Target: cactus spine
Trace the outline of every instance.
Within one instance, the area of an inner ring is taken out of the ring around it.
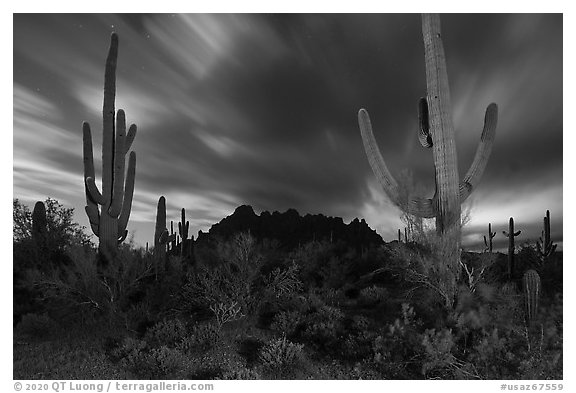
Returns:
[[[526,314],[526,318],[528,323],[532,322],[536,316],[538,309],[539,298],[541,289],[541,282],[539,274],[534,270],[530,269],[525,272],[523,277],[525,294]]]
[[[85,209],[93,232],[99,239],[99,250],[107,259],[112,259],[119,245],[127,236],[126,229],[130,214],[134,188],[136,157],[135,151],[130,153],[127,171],[125,180],[125,158],[136,135],[136,125],[132,124],[126,134],[125,112],[119,109],[115,117],[116,68],[118,51],[118,36],[114,32],[111,36],[111,42],[106,62],[105,72],[103,114],[102,169],[102,193],[98,190],[95,180],[91,131],[90,126],[87,122],[83,122],[83,134],[84,178],[86,197],[86,205]]]
[[[514,272],[514,257],[515,245],[514,238],[520,235],[521,231],[514,232],[514,221],[512,217],[510,217],[509,222],[509,232],[503,231],[503,234],[509,239],[508,252],[508,278],[511,280]]]
[[[420,127],[419,140],[424,147],[433,148],[435,172],[436,192],[432,199],[409,197],[409,201],[403,201],[398,183],[390,173],[376,143],[368,113],[365,109],[360,109],[358,119],[365,150],[370,164],[381,185],[391,200],[409,214],[425,218],[436,218],[436,229],[439,234],[454,231],[459,243],[461,209],[460,205],[476,187],[483,173],[492,149],[497,121],[497,105],[492,103],[487,107],[485,118],[484,127],[474,160],[463,180],[459,181],[454,129],[452,124],[450,96],[444,51],[440,33],[440,17],[435,14],[422,14],[422,26],[425,55],[427,90],[427,97],[419,100],[419,115]]]
[[[492,239],[495,237],[496,233],[497,232],[492,232],[491,227],[491,223],[489,223],[488,228],[488,239],[485,235],[484,237],[484,241],[486,248],[486,250],[490,253],[492,253],[493,249],[493,244]]]
[[[166,201],[164,196],[160,196],[157,207],[156,223],[155,228],[154,243],[155,269],[156,279],[164,269],[164,265],[166,257],[166,248],[168,243],[169,243],[175,240],[175,234],[169,235],[166,226]]]
[[[544,218],[544,230],[542,231],[542,235],[539,240],[536,244],[537,248],[537,251],[541,261],[544,262],[549,256],[553,254],[556,249],[557,245],[552,242],[550,235],[550,213],[548,209]]]

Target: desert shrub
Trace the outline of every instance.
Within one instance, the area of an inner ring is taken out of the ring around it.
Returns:
[[[333,288],[317,288],[317,293],[325,304],[331,306],[339,307],[345,303],[348,299],[345,294],[342,288],[337,289]]]
[[[172,319],[168,320],[164,320],[157,323],[147,331],[144,340],[152,346],[166,346],[170,348],[174,347],[178,343],[182,341],[186,336],[187,332],[184,323],[178,319]]]
[[[471,365],[460,360],[455,356],[456,346],[451,330],[447,329],[443,329],[439,331],[432,329],[427,329],[422,335],[421,344],[423,349],[422,374],[428,378],[439,379],[459,379],[476,378],[478,377],[474,369]]]
[[[210,323],[202,323],[193,326],[189,335],[183,338],[177,346],[177,348],[181,350],[185,353],[192,353],[196,351],[204,351],[216,345],[220,339],[221,331],[217,325]]]
[[[387,289],[374,285],[361,289],[360,291],[358,299],[359,304],[367,306],[375,305],[376,304],[387,301],[389,299],[389,295]]]
[[[299,312],[295,311],[286,311],[278,313],[274,316],[271,328],[279,332],[288,337],[295,335],[297,329],[302,322],[303,318]]]
[[[235,321],[240,319],[245,316],[242,312],[241,306],[235,301],[234,301],[227,304],[223,303],[213,304],[209,307],[212,312],[216,318],[216,322],[219,328],[220,328],[226,323]]]
[[[411,379],[420,374],[420,370],[416,369],[417,362],[420,356],[421,350],[421,340],[419,334],[421,323],[416,317],[413,307],[404,302],[401,309],[401,317],[386,325],[383,331],[379,331],[377,336],[372,345],[372,360],[374,367],[386,378],[400,379],[405,378]]]
[[[179,379],[184,377],[186,372],[186,367],[188,360],[184,354],[177,349],[169,348],[165,346],[151,349],[142,359],[138,369],[133,370],[139,375],[147,379]]]
[[[330,350],[337,346],[340,337],[343,333],[344,327],[344,313],[338,308],[327,306],[323,306],[314,312],[307,315],[306,320],[304,324],[306,327],[302,334],[303,338],[310,342],[311,345],[317,349],[326,350]]]
[[[59,329],[59,325],[51,318],[45,314],[25,314],[22,318],[20,322],[16,327],[16,332],[23,335],[40,338],[44,338],[49,336],[54,333]]]
[[[104,268],[99,269],[97,252],[81,247],[72,247],[67,251],[71,257],[71,263],[49,272],[30,271],[27,277],[28,284],[40,293],[40,298],[48,308],[59,314],[60,319],[73,318],[85,322],[104,317],[110,321],[117,320],[125,321],[124,311],[128,310],[131,304],[130,298],[152,274],[152,261],[150,257],[143,257],[138,253],[126,246],[120,248],[114,260]]]
[[[181,378],[185,376],[186,368],[188,361],[186,357],[180,350],[163,345],[155,348],[149,346],[145,341],[136,339],[129,337],[125,337],[120,346],[111,351],[111,358],[118,360],[120,365],[132,373],[141,378],[148,379],[160,379]]]
[[[147,347],[147,343],[145,341],[136,339],[131,337],[125,337],[118,346],[113,348],[110,352],[110,356],[112,360],[119,361],[125,368],[130,369],[134,369],[138,365],[139,361]]]
[[[300,268],[297,264],[293,263],[285,269],[276,268],[268,275],[264,279],[264,287],[265,285],[264,293],[267,298],[284,299],[290,298],[294,296],[302,290],[303,285],[298,276]]]
[[[303,360],[304,356],[303,350],[304,346],[303,344],[296,344],[284,338],[274,339],[269,342],[260,350],[259,359],[262,364],[265,368],[275,369],[288,368],[296,365]]]
[[[245,367],[240,367],[224,372],[221,379],[226,380],[257,380],[262,379],[261,375],[257,370]]]
[[[261,301],[254,288],[254,282],[258,278],[263,261],[256,249],[255,239],[248,233],[240,233],[227,242],[218,244],[218,253],[220,257],[220,263],[216,266],[201,266],[196,274],[188,275],[188,282],[182,289],[180,296],[187,311],[202,308],[206,310],[220,304],[229,305],[235,303],[240,307],[240,314],[251,315]]]

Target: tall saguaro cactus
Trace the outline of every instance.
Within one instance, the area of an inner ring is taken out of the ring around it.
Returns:
[[[509,222],[509,232],[503,231],[504,235],[509,238],[508,251],[508,278],[511,279],[514,273],[514,268],[515,266],[514,261],[514,257],[515,245],[514,238],[520,235],[521,231],[514,232],[514,221],[512,217],[510,217]]]
[[[419,139],[422,146],[433,149],[436,191],[432,199],[411,197],[403,202],[399,185],[389,171],[376,143],[368,113],[365,109],[360,109],[358,119],[365,150],[371,167],[388,197],[397,205],[410,214],[424,218],[436,218],[436,229],[439,234],[450,232],[454,234],[459,243],[461,204],[477,186],[483,173],[492,149],[497,121],[497,105],[492,103],[487,107],[484,123],[484,127],[474,161],[461,182],[459,178],[454,129],[452,122],[450,97],[445,56],[440,31],[440,17],[436,14],[422,14],[422,27],[425,55],[427,90],[427,97],[419,100],[419,118],[420,126]]]
[[[113,32],[105,68],[103,116],[102,161],[102,193],[98,188],[95,182],[91,129],[88,123],[84,121],[83,128],[84,177],[86,197],[86,205],[85,209],[93,232],[99,239],[99,250],[108,259],[112,259],[118,246],[127,236],[126,229],[130,214],[134,188],[136,157],[135,151],[130,153],[127,171],[125,178],[125,159],[136,134],[136,125],[132,124],[126,134],[126,125],[125,114],[122,109],[115,113],[116,75],[115,76],[118,52],[118,35]]]
[[[496,232],[492,232],[491,227],[491,223],[489,223],[488,228],[488,239],[484,234],[484,241],[486,248],[486,250],[490,253],[492,253],[493,249],[493,243],[492,239],[496,236]]]

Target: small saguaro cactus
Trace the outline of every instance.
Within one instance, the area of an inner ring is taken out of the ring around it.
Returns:
[[[484,234],[484,241],[486,248],[486,250],[490,253],[492,253],[493,249],[493,244],[492,239],[496,236],[496,232],[492,232],[491,227],[491,223],[489,223],[488,228],[488,239]]]
[[[48,238],[47,240],[48,232],[48,228],[45,205],[42,201],[38,201],[35,205],[33,210],[32,217],[32,238],[33,242],[37,248],[41,250],[47,246]]]
[[[525,272],[523,277],[526,311],[526,318],[528,323],[532,322],[536,316],[538,310],[538,306],[541,288],[541,280],[539,274],[535,270],[531,269]]]
[[[550,235],[550,213],[548,209],[544,218],[544,230],[542,231],[542,235],[539,240],[536,244],[537,248],[537,252],[540,258],[541,262],[544,262],[549,256],[553,254],[556,249],[557,245],[552,242]]]
[[[404,229],[404,235],[405,243],[408,244],[408,234],[406,226]]]
[[[170,255],[176,255],[178,252],[177,248],[178,244],[177,234],[174,231],[174,223],[172,219],[170,222],[170,238],[172,239],[169,244],[169,247]]]
[[[503,234],[509,239],[508,250],[508,278],[511,279],[513,275],[514,271],[514,257],[515,245],[514,238],[520,235],[521,231],[514,232],[514,221],[512,217],[510,217],[509,222],[509,232],[503,231]]]
[[[187,257],[189,253],[189,247],[188,245],[189,241],[188,237],[189,231],[189,221],[186,221],[185,210],[183,207],[181,210],[181,220],[178,224],[178,228],[181,239],[180,248],[181,246],[180,255],[183,257]]]
[[[157,278],[160,271],[164,266],[166,254],[166,247],[168,243],[174,241],[175,235],[169,235],[166,226],[166,201],[164,196],[161,196],[158,200],[154,240],[154,255],[156,259],[155,264],[155,273]]]
[[[131,151],[125,178],[125,158],[136,135],[136,125],[132,124],[126,134],[126,123],[124,111],[120,109],[115,114],[116,72],[118,49],[118,35],[113,32],[105,68],[103,115],[102,161],[102,193],[96,186],[91,131],[89,123],[84,122],[83,127],[84,178],[86,198],[86,205],[85,209],[92,230],[99,239],[99,251],[108,259],[113,259],[118,246],[127,236],[127,226],[130,214],[134,189],[136,158],[135,152]]]
[[[401,231],[402,230],[398,229],[398,242],[401,243]]]

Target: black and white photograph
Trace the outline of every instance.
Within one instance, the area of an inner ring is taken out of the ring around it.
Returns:
[[[563,391],[563,226],[563,45],[564,13],[63,13],[13,13],[12,243],[13,377],[14,381],[81,380],[110,380],[199,381],[232,380],[457,380],[540,381]]]

